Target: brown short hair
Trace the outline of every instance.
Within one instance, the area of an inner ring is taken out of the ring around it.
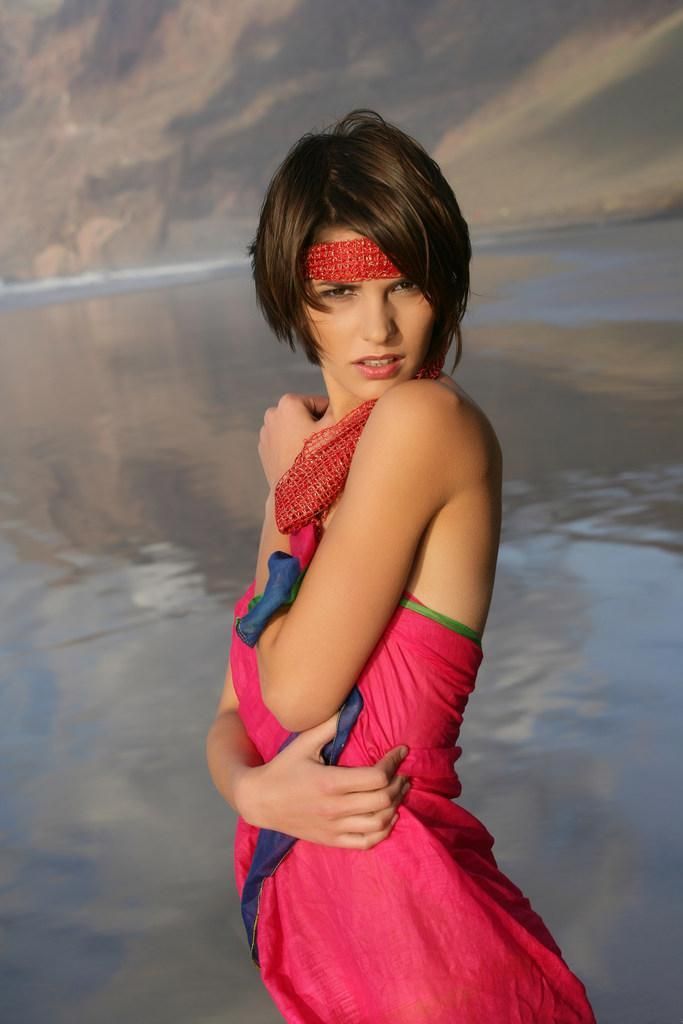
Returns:
[[[320,366],[319,349],[309,329],[304,302],[321,311],[327,308],[314,293],[310,282],[304,278],[301,259],[304,250],[316,240],[317,232],[328,226],[343,225],[372,239],[411,282],[416,283],[435,310],[435,322],[425,364],[447,350],[456,337],[455,369],[460,359],[462,343],[460,325],[469,297],[471,247],[468,228],[453,192],[437,164],[417,141],[370,109],[356,109],[319,133],[307,133],[291,148],[271,180],[262,205],[256,235],[248,247],[259,307],[277,338],[295,350],[294,335],[300,340],[308,361]]]

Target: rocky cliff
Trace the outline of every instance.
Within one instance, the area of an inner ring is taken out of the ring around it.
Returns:
[[[326,0],[36,0],[0,0],[0,200],[4,223],[0,239],[0,276],[19,278],[243,252],[270,175],[292,142],[303,132],[322,127],[355,106],[372,107],[419,138],[440,161],[473,228],[497,230],[509,225],[537,225],[672,211],[682,206],[683,145],[679,129],[683,112],[680,66],[683,12],[672,0],[551,3],[535,0],[511,8],[504,0],[432,0],[416,6],[411,0],[333,3]]]

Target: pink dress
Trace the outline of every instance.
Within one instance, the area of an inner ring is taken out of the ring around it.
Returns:
[[[477,635],[465,626],[424,606],[406,591],[353,688],[363,704],[334,763],[351,766],[372,764],[390,749],[404,742],[410,749],[398,772],[411,777],[412,787],[399,807],[399,818],[388,837],[369,850],[342,849],[296,839],[274,867],[257,885],[255,934],[258,938],[258,964],[263,982],[287,1022],[299,1024],[596,1024],[583,984],[566,964],[554,939],[523,893],[498,868],[492,852],[493,838],[481,822],[454,799],[462,790],[454,765],[462,750],[455,744],[483,654]],[[235,606],[230,661],[243,724],[265,761],[272,759],[289,736],[261,700],[255,649],[239,638],[234,626],[254,602],[254,580]],[[259,837],[282,839],[284,834],[256,829],[238,816],[234,850],[235,881],[242,901]],[[292,553],[302,544],[311,558],[312,526],[292,535]]]

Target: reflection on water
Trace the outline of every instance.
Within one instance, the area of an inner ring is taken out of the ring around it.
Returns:
[[[535,264],[535,273],[522,277],[513,271],[511,288],[509,275],[498,276],[498,294],[483,313],[486,321],[532,320],[547,324],[576,326],[591,322],[602,323],[636,321],[640,324],[679,321],[683,313],[683,299],[680,286],[680,261],[681,221],[656,221],[599,225],[590,230],[590,245],[586,245],[586,228],[571,227],[546,234],[541,240],[534,233],[496,244],[493,265],[519,267],[521,256]]]
[[[23,1022],[200,1022],[280,1021],[249,961],[234,885],[232,858],[233,814],[212,789],[204,759],[204,739],[222,685],[234,601],[252,578],[266,486],[255,452],[263,411],[286,390],[321,392],[319,372],[270,338],[258,317],[246,272],[208,283],[4,313],[0,318],[0,613],[2,617],[0,725],[3,756],[0,872],[5,943],[0,975],[6,1019]],[[457,377],[488,413],[502,440],[505,468],[503,539],[482,667],[463,727],[462,800],[494,832],[498,862],[530,897],[588,988],[601,1024],[677,1020],[679,906],[674,871],[683,851],[681,817],[671,814],[672,795],[680,788],[680,562],[680,325],[666,281],[680,280],[683,225],[673,221],[548,237],[474,250],[474,296]],[[622,253],[643,252],[643,273],[620,295],[614,284]],[[652,317],[653,295],[668,315]]]

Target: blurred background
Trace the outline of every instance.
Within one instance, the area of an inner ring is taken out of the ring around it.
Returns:
[[[4,278],[42,277],[113,266],[241,253],[271,173],[296,139],[358,106],[372,106],[419,138],[452,180],[472,227],[494,229],[676,213],[683,205],[680,65],[683,34],[680,4],[665,0],[614,0],[561,3],[448,0],[376,2],[309,0],[1,0],[0,9],[1,208],[0,273]]]
[[[453,186],[473,236],[472,291],[456,378],[489,415],[504,451],[504,523],[493,602],[484,637],[484,659],[461,733],[461,801],[493,831],[497,861],[533,902],[586,986],[600,1024],[672,1024],[679,1020],[683,827],[674,796],[682,788],[681,583],[683,170],[683,5],[674,2],[452,0],[345,2],[301,0],[0,0],[0,886],[0,1021],[15,1024],[113,1024],[125,1016],[151,1024],[281,1021],[250,961],[232,873],[233,812],[211,787],[203,746],[227,666],[234,603],[252,580],[266,488],[256,449],[263,412],[285,391],[322,392],[320,371],[273,340],[259,316],[245,254],[268,180],[291,145],[305,132],[321,129],[356,106],[375,109],[425,144]]]

